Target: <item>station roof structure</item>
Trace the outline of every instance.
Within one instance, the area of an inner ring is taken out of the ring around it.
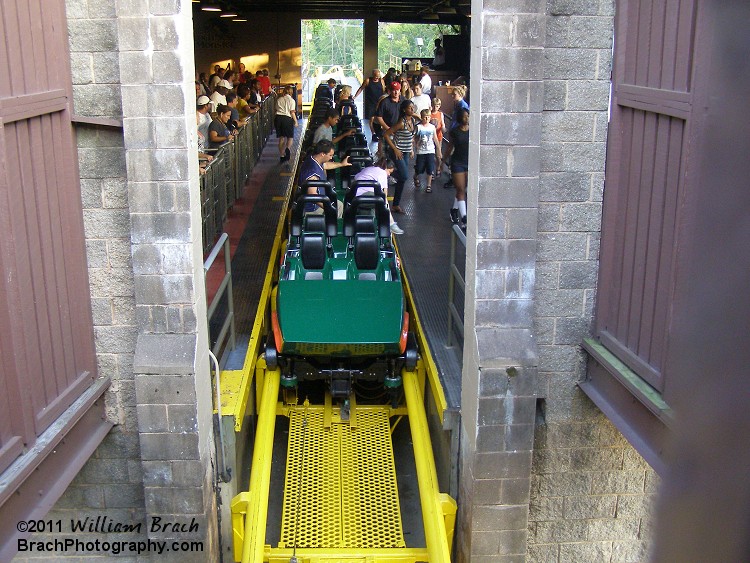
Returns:
[[[446,24],[451,25],[465,25],[469,23],[471,15],[470,0],[237,0],[225,1],[205,0],[193,1],[194,9],[205,9],[209,7],[227,12],[236,13],[241,17],[250,16],[254,13],[300,13],[310,18],[329,19],[356,19],[375,14],[380,21],[389,22]]]

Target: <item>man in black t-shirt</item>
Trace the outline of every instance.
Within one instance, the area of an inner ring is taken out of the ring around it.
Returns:
[[[401,99],[400,95],[401,85],[399,81],[393,81],[389,87],[389,96],[381,100],[377,106],[374,118],[374,134],[379,137],[392,126],[397,122],[400,110]]]

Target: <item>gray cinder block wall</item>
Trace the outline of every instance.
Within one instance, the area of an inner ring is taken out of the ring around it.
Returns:
[[[172,554],[174,560],[217,561],[219,552],[214,474],[213,412],[202,254],[201,218],[195,121],[192,5],[188,2],[123,0],[117,3],[120,78],[122,91],[122,103],[138,337],[133,364],[146,514],[150,523],[155,518],[190,526],[189,531],[156,531],[149,525],[149,539],[202,540],[203,552]]]
[[[643,561],[650,536],[650,508],[657,481],[653,471],[576,385],[585,375],[585,360],[579,344],[590,333],[596,290],[607,125],[614,4],[612,0],[580,2],[565,0],[484,0],[472,4],[471,157],[469,187],[470,218],[467,272],[466,331],[462,397],[462,449],[457,556],[459,561],[529,561],[560,562]]]
[[[136,534],[71,533],[70,521],[103,518],[116,522],[137,524],[145,522],[143,483],[132,363],[137,339],[134,280],[132,268],[130,226],[123,131],[117,124],[122,116],[117,48],[118,40],[115,3],[66,0],[74,113],[85,118],[102,118],[111,120],[110,126],[79,123],[75,125],[79,167],[96,351],[99,375],[111,378],[111,385],[106,395],[107,416],[115,425],[99,447],[44,519],[63,523],[63,534],[37,535],[39,540],[71,538],[87,541],[146,537]],[[83,552],[19,554],[15,562],[41,559],[58,560],[64,557],[82,557]]]
[[[113,382],[107,396],[107,413],[115,426],[46,518],[63,522],[63,532],[43,539],[70,538],[81,540],[199,540],[203,551],[159,555],[159,560],[214,561],[219,556],[214,488],[212,413],[203,271],[192,65],[192,4],[167,0],[126,0],[103,2],[66,0],[75,113],[86,118],[103,118],[107,125],[78,124],[76,128],[99,374],[109,376]],[[102,517],[113,523],[141,526],[141,533],[107,534],[100,531],[70,534],[70,520]],[[112,557],[90,551],[20,555],[14,560]],[[185,532],[158,532],[150,525],[153,519],[185,525]],[[137,557],[124,551],[118,560],[135,561]]]
[[[545,411],[540,414],[535,433],[529,528],[529,561],[603,561],[632,562],[645,560],[650,538],[650,512],[657,481],[655,473],[575,384],[585,375],[585,358],[579,345],[590,332],[595,304],[609,98],[614,6],[613,0],[586,3],[553,1],[547,3],[544,73],[544,98],[536,286],[535,331],[539,352],[539,396],[545,398]]]

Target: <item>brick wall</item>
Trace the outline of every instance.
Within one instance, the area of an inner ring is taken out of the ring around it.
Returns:
[[[112,384],[106,396],[107,414],[115,426],[45,519],[61,523],[63,532],[31,538],[49,540],[71,538],[85,541],[202,540],[204,551],[160,556],[160,560],[209,561],[218,557],[216,518],[212,463],[211,392],[208,366],[196,141],[194,137],[194,95],[191,50],[178,50],[181,45],[192,45],[192,5],[168,0],[124,0],[116,2],[66,1],[75,113],[84,117],[111,119],[112,126],[76,125],[89,271],[99,373],[111,377]],[[135,534],[102,533],[102,528],[71,534],[71,521],[94,525],[98,517],[112,523],[141,527]],[[16,561],[113,557],[88,550],[17,555]],[[160,531],[151,526],[155,518],[178,524],[197,523],[189,532]],[[123,561],[136,561],[136,555],[124,551]]]
[[[613,1],[583,3],[548,1],[544,72],[544,101],[539,206],[535,316],[534,323],[539,353],[539,396],[545,399],[535,430],[530,501],[528,561],[551,562],[634,562],[643,560],[648,547],[651,503],[656,481],[655,473],[575,384],[585,375],[585,358],[579,343],[590,334],[596,289],[611,61]]]
[[[71,533],[70,522],[107,517],[110,521],[136,524],[145,522],[144,498],[132,363],[136,343],[135,294],[131,260],[130,227],[123,133],[121,128],[78,124],[76,130],[92,310],[99,375],[110,377],[111,385],[106,395],[107,415],[115,426],[44,519],[54,521],[61,520],[63,533],[35,535],[32,539],[47,540],[70,538],[85,540],[107,540],[146,537],[136,534]],[[75,115],[87,117],[118,119],[122,116],[120,100],[119,69],[117,62],[117,29],[114,3],[66,0]],[[60,559],[64,556],[77,557],[75,552],[52,554],[39,553],[27,559]],[[13,561],[26,561],[28,556],[20,554]]]
[[[580,344],[592,322],[597,276],[614,4],[613,0],[486,0],[472,5],[471,154],[469,178],[469,237],[467,253],[466,334],[462,396],[462,448],[457,556],[459,561],[639,561],[646,554],[650,532],[650,508],[656,483],[655,473],[576,386],[586,371]]]

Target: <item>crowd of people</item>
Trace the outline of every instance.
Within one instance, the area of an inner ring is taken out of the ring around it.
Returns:
[[[245,65],[240,63],[239,70],[225,69],[218,65],[214,66],[214,72],[208,77],[204,71],[198,74],[195,81],[196,95],[196,118],[198,134],[199,165],[201,174],[205,173],[206,165],[213,160],[213,155],[220,147],[236,138],[241,127],[245,125],[250,117],[259,111],[263,100],[273,91],[267,69],[259,69],[253,74],[245,69]]]
[[[391,67],[385,75],[376,68],[353,95],[349,85],[339,86],[333,77],[319,88],[317,95],[329,97],[332,103],[325,120],[315,131],[313,143],[317,148],[324,141],[333,147],[343,139],[353,134],[354,130],[334,131],[341,117],[357,113],[355,99],[364,93],[364,119],[368,121],[372,135],[373,156],[377,164],[366,172],[366,176],[385,180],[384,192],[393,185],[392,213],[403,213],[401,201],[405,187],[413,171],[413,186],[417,191],[432,192],[434,182],[446,169],[450,175],[443,187],[455,190],[455,198],[449,213],[450,221],[466,229],[466,196],[469,144],[469,106],[466,100],[467,86],[456,85],[452,87],[453,111],[449,117],[442,113],[440,97],[434,96],[430,69],[423,65],[418,76],[411,78],[405,73],[399,74]],[[211,152],[234,139],[248,118],[258,111],[264,98],[272,92],[267,69],[259,70],[253,75],[240,64],[239,71],[224,69],[217,65],[210,77],[201,72],[196,80],[197,116],[201,170],[211,159]],[[289,86],[277,90],[275,126],[280,164],[290,161],[295,129],[298,124],[298,110],[293,87]],[[403,231],[392,219],[392,231],[400,235]],[[318,159],[330,165],[321,152]]]
[[[375,69],[354,94],[354,99],[364,92],[364,117],[370,124],[376,156],[389,158],[394,164],[396,170],[390,182],[394,187],[393,203],[391,209],[395,213],[402,213],[401,200],[412,162],[414,167],[413,181],[415,189],[431,193],[434,179],[443,173],[444,166],[450,170],[450,177],[443,187],[455,190],[455,198],[449,214],[451,221],[466,230],[466,193],[468,162],[468,145],[469,105],[465,99],[467,90],[465,85],[457,85],[452,88],[454,107],[446,127],[446,117],[441,110],[442,101],[437,97],[433,97],[432,80],[427,66],[423,66],[418,77],[412,80],[405,74],[398,75],[392,67],[384,76],[379,69]]]

